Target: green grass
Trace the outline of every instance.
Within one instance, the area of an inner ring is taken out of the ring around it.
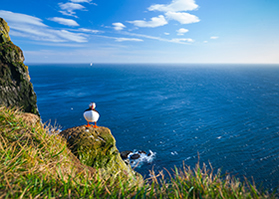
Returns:
[[[133,198],[137,199],[142,198],[242,198],[276,198],[275,194],[270,194],[266,192],[258,190],[255,185],[251,184],[247,181],[241,182],[237,179],[228,175],[222,175],[220,171],[214,173],[212,168],[208,169],[203,165],[202,167],[198,164],[192,169],[186,166],[180,169],[175,168],[168,176],[164,176],[162,172],[155,174],[153,170],[150,173],[152,177],[146,180],[144,184],[140,183],[130,184],[127,179],[121,177],[116,175],[112,176],[105,176],[97,170],[81,164],[73,155],[67,147],[66,142],[50,127],[43,126],[39,123],[31,124],[23,120],[22,113],[17,110],[0,107],[0,194],[0,198]]]

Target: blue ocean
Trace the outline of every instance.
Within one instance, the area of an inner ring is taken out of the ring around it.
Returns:
[[[255,183],[269,189],[279,187],[279,65],[233,65],[165,64],[94,64],[90,67],[90,64],[29,64],[29,70],[34,89],[37,95],[38,106],[43,122],[50,122],[59,126],[62,130],[67,128],[87,124],[82,114],[91,101],[96,103],[96,109],[100,114],[98,125],[110,128],[116,140],[117,148],[121,151],[129,150],[134,151],[140,150],[153,152],[154,156],[151,160],[143,162],[136,170],[147,178],[151,169],[158,171],[165,169],[171,170],[175,166],[179,168],[184,164],[194,167],[199,162],[209,165],[242,179],[244,175],[250,180],[254,179]]]

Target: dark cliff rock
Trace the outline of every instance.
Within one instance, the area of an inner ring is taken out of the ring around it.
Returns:
[[[131,182],[142,181],[142,176],[133,170],[130,165],[128,165],[123,161],[117,148],[115,139],[108,128],[104,127],[95,128],[91,127],[88,128],[84,126],[80,126],[67,129],[61,132],[60,135],[66,139],[68,144],[69,148],[76,157],[84,164],[91,167],[101,170],[105,175],[118,176],[125,179],[131,180]]]
[[[12,43],[9,36],[9,27],[4,19],[0,18],[0,104],[9,107],[20,107],[23,111],[39,115],[37,104],[37,98],[32,85],[29,75],[28,68],[24,63],[24,56],[22,50],[17,46]]]

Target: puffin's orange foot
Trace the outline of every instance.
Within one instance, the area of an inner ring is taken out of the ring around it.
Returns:
[[[93,128],[98,128],[97,123],[98,122],[94,122],[94,124]]]
[[[90,127],[91,125],[89,123],[84,127]]]

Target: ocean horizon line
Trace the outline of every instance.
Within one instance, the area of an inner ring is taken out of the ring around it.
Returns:
[[[279,63],[170,63],[146,63],[114,63],[92,62],[83,62],[69,63],[65,62],[53,63],[45,63],[27,62],[24,64],[29,65],[67,65],[78,65],[76,64],[93,66],[96,65],[156,65],[167,66],[171,65],[176,66],[221,66],[219,65],[226,66],[270,66],[279,67]]]

